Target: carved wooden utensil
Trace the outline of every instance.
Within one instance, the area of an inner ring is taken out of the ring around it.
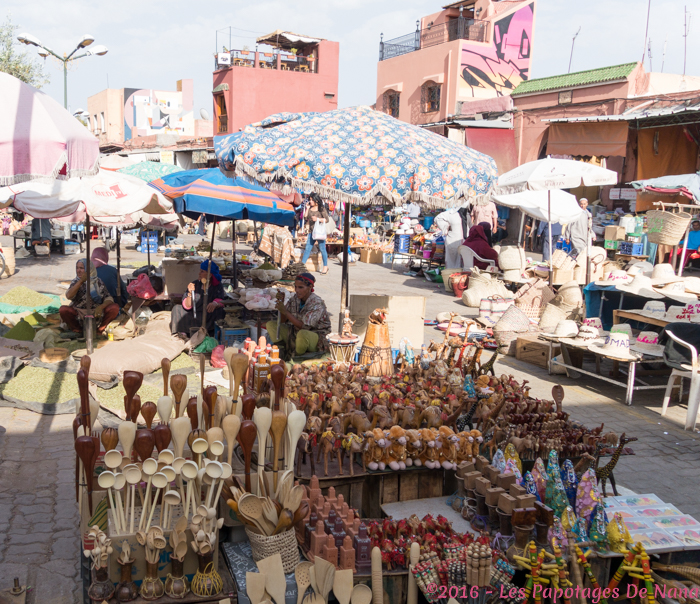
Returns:
[[[229,382],[229,395],[233,397],[233,389],[234,379],[232,367],[231,360],[236,353],[237,355],[237,349],[232,347],[228,347],[224,349],[223,356],[228,370]]]
[[[251,461],[252,451],[257,435],[257,429],[255,423],[251,420],[244,420],[241,424],[237,439],[242,449],[244,457],[245,473],[245,488],[248,493],[251,493],[251,479],[250,475],[251,471]]]
[[[125,392],[125,410],[127,418],[131,417],[132,404],[131,404],[133,397],[141,386],[143,381],[143,374],[135,371],[125,371],[123,378],[123,385]]]
[[[278,478],[279,456],[281,452],[281,447],[282,439],[284,436],[287,423],[287,417],[283,411],[276,410],[272,412],[271,423],[271,428],[273,447],[273,481],[274,489],[277,490]]]
[[[161,396],[156,405],[160,422],[160,423],[164,424],[168,424],[170,420],[172,415],[172,411],[173,403],[172,398],[168,396]]]
[[[180,416],[180,406],[184,392],[187,388],[187,377],[184,375],[173,375],[170,379],[170,389],[172,390],[175,401],[175,416],[176,418]]]
[[[157,424],[154,429],[155,441],[155,445],[159,453],[167,448],[170,443],[172,436],[170,427],[166,424]]]
[[[101,441],[105,451],[109,451],[115,449],[118,443],[118,433],[116,429],[110,427],[102,430],[101,436]]]
[[[86,481],[88,492],[88,504],[90,516],[92,514],[92,502],[91,498],[93,483],[93,477],[94,467],[91,463],[95,457],[95,444],[91,436],[79,436],[75,442],[75,449],[78,456],[82,462],[85,473]]]
[[[187,438],[188,447],[192,450],[192,445],[195,440],[200,439],[204,439],[206,442],[206,432],[202,429],[196,429],[191,431]]]
[[[255,395],[251,394],[244,394],[241,400],[242,402],[242,415],[241,415],[244,420],[252,420],[253,414],[256,407],[256,399]]]
[[[148,401],[142,405],[140,410],[141,414],[145,421],[147,428],[151,430],[153,419],[157,411],[157,407],[152,401]]]
[[[197,397],[193,395],[189,400],[186,407],[186,411],[188,416],[190,420],[192,430],[197,429],[198,427],[198,410]]]
[[[285,370],[281,365],[273,365],[270,371],[270,378],[272,382],[274,390],[274,397],[275,403],[274,408],[284,411],[284,392]]]
[[[90,409],[89,402],[88,379],[88,374],[84,369],[80,369],[77,374],[77,379],[80,398],[80,417],[82,426],[85,428],[85,433],[89,433],[90,429]]]
[[[141,406],[141,400],[139,395],[135,394],[131,400],[131,412],[130,417],[132,422],[135,424],[137,423],[137,419],[140,412]]]
[[[203,397],[206,407],[205,409],[203,404],[205,422],[207,430],[213,427],[214,415],[214,410],[218,396],[216,386],[207,386],[204,391]]]
[[[557,410],[561,405],[565,396],[564,388],[560,384],[556,384],[552,389],[552,396],[557,406]]]
[[[168,387],[168,382],[171,366],[171,362],[169,358],[163,358],[161,361],[161,365],[163,376],[164,396],[169,396]]]
[[[232,462],[232,456],[235,445],[236,438],[240,429],[241,421],[238,416],[231,414],[223,418],[222,425],[227,445],[227,462],[230,466]]]
[[[142,462],[152,456],[153,450],[155,443],[155,435],[152,429],[138,429],[135,436],[134,448]]]
[[[187,441],[188,436],[190,432],[191,425],[188,419],[189,418],[182,417],[175,419],[171,422],[172,429],[172,438],[174,446],[175,457],[183,457],[184,446]]]
[[[233,390],[231,393],[233,400],[233,404],[237,404],[241,384],[243,384],[244,390],[245,393],[245,377],[249,367],[249,359],[247,355],[243,353],[238,353],[231,358],[231,367],[230,371],[233,373],[234,381]],[[241,405],[237,405],[235,408],[236,415],[241,416],[242,409]]]
[[[78,434],[80,431],[80,435],[84,435],[84,432],[82,428],[82,424],[80,415],[76,415],[73,421],[72,425],[74,441],[78,438]],[[79,493],[80,471],[80,460],[79,456],[76,451],[75,475],[76,497],[76,502],[80,501],[79,500]]]

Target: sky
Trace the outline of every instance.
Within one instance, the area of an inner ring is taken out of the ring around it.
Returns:
[[[224,29],[219,34],[219,44],[229,45],[229,25],[233,34],[231,47],[255,49],[255,37],[280,29],[340,42],[339,107],[374,103],[379,37],[383,32],[385,40],[413,32],[418,18],[441,10],[442,1],[392,0],[258,0],[244,3],[237,0],[226,2],[175,0],[166,3],[138,0],[99,2],[83,0],[4,0],[0,8],[0,20],[9,13],[13,22],[58,53],[70,52],[84,33],[93,35],[95,43],[109,47],[108,55],[82,58],[70,66],[68,74],[68,104],[73,111],[87,107],[87,98],[106,88],[146,88],[174,91],[177,79],[189,78],[194,80],[196,114],[203,107],[211,114],[211,93],[217,30]],[[574,32],[581,28],[575,43],[571,72],[641,60],[644,48],[648,0],[538,0],[533,45],[532,78],[567,73]],[[665,46],[664,73],[683,73],[684,5],[692,15],[687,45],[687,75],[700,76],[700,36],[692,35],[700,29],[700,0],[651,0],[649,35],[651,42],[653,71],[660,71]],[[48,57],[45,63],[52,82],[43,89],[57,100],[63,102],[62,63]],[[650,70],[649,59],[645,52],[645,69]]]

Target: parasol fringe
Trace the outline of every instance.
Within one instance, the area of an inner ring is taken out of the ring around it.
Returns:
[[[67,170],[67,175],[60,175],[61,171],[68,161],[67,153],[63,152],[59,157],[51,173],[52,174],[17,174],[9,176],[0,176],[0,186],[8,186],[25,183],[31,181],[39,181],[48,182],[56,180],[66,180],[70,178],[75,178],[96,175],[99,171],[99,156],[95,161],[92,168],[84,170]]]

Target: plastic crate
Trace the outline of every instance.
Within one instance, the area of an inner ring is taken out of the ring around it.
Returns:
[[[643,243],[638,243],[626,241],[619,241],[618,252],[625,255],[642,255],[644,246]]]
[[[246,340],[250,334],[250,327],[236,328],[221,327],[217,325],[215,329],[215,338],[223,345],[228,347],[233,345],[236,342],[241,342]]]
[[[72,255],[80,253],[80,243],[76,241],[72,241],[66,240],[65,242],[64,255]]]
[[[563,238],[559,238],[556,243],[556,249],[560,249],[568,253],[572,250],[570,240],[565,239]]]
[[[617,240],[605,240],[604,243],[604,248],[606,249],[617,250],[618,248],[618,244],[621,243]]]

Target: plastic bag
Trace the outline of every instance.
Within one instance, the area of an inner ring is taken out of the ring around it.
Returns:
[[[212,367],[218,368],[222,368],[226,366],[226,362],[224,357],[224,353],[225,345],[217,345],[212,352],[210,362]]]
[[[207,336],[194,350],[195,353],[208,353],[213,351],[218,345],[218,341],[213,337]]]
[[[327,237],[326,224],[318,219],[315,223],[312,233],[312,239],[316,241],[320,241],[321,240],[325,241]]]
[[[148,276],[145,274],[140,274],[136,280],[129,283],[127,287],[127,292],[131,295],[143,299],[150,299],[155,298],[157,294],[150,281]]]

